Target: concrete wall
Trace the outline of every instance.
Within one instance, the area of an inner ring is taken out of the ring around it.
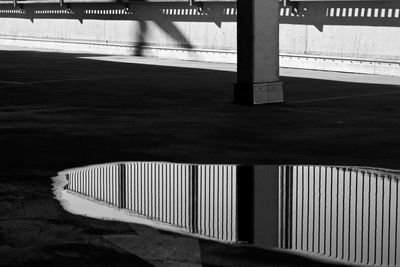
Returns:
[[[357,1],[353,2],[304,2],[300,3],[297,15],[293,15],[288,8],[281,8],[280,33],[281,63],[285,66],[344,71],[383,74],[400,75],[399,63],[400,59],[400,1]]]
[[[16,9],[11,7],[0,6],[0,39],[10,38],[6,42],[45,48],[57,48],[92,52],[143,55],[199,60],[230,62],[235,62],[236,46],[236,12],[235,3],[215,3],[206,5],[203,13],[198,12],[195,7],[191,7],[186,3],[131,3],[130,8],[131,12],[125,13],[123,5],[113,4],[71,4],[72,13],[68,13],[66,9],[55,4],[51,5],[26,5],[23,13],[14,13]],[[17,36],[18,42],[13,41]]]
[[[231,2],[217,3],[205,3],[203,12],[198,12],[196,7],[191,7],[186,3],[137,3],[130,3],[130,12],[126,13],[122,4],[71,4],[71,13],[64,7],[54,4],[25,5],[23,12],[11,5],[0,5],[0,44],[11,44],[33,47],[102,53],[144,55],[171,58],[225,62],[235,63],[236,59],[236,4]],[[300,2],[297,14],[293,14],[289,7],[281,7],[281,31],[280,35],[281,57],[281,66],[381,74],[400,75],[400,20],[399,15],[400,3],[395,1],[335,2]]]

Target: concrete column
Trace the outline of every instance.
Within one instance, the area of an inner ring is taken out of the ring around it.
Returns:
[[[279,79],[279,0],[237,0],[238,11],[237,22],[237,47],[238,53],[237,76],[237,82],[234,88],[234,102],[242,104],[261,104],[283,102],[283,88],[282,83]]]

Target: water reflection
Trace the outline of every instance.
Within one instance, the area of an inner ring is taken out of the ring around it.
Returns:
[[[331,257],[356,263],[380,265],[398,265],[400,254],[398,247],[400,241],[399,222],[399,177],[397,173],[365,169],[336,167],[298,166],[282,167],[281,200],[280,204],[282,221],[280,247],[325,255]]]
[[[67,170],[60,173],[68,180],[66,189],[85,196],[160,222],[175,226],[188,232],[226,242],[247,242],[263,248],[280,248],[337,259],[358,264],[394,266],[400,264],[400,253],[399,174],[394,171],[388,171],[365,168],[317,166],[260,166],[175,164],[159,162],[132,162],[101,165]]]

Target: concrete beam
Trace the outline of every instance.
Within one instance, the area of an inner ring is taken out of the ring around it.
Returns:
[[[283,88],[282,83],[279,79],[279,4],[278,0],[238,0],[237,33],[238,60],[237,69],[237,82],[234,88],[234,102],[242,104],[261,104],[283,102]]]

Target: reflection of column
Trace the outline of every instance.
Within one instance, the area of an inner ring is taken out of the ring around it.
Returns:
[[[246,241],[262,248],[271,248],[278,247],[279,231],[279,166],[263,166],[259,165],[252,167],[239,167],[238,172],[237,200],[238,202],[238,228],[240,241]]]
[[[253,243],[254,221],[254,170],[252,166],[239,166],[237,169],[237,222],[238,240]]]
[[[254,193],[255,191],[254,200],[254,215],[255,219],[254,224],[254,244],[259,247],[266,248],[278,247],[279,231],[279,166],[255,166],[254,169]]]
[[[237,79],[237,83],[234,90],[234,101],[238,103],[249,104],[261,104],[268,103],[283,102],[283,91],[282,82],[279,81],[279,25],[278,21],[279,15],[279,4],[278,0],[237,0],[238,10],[237,23],[237,48],[238,52]]]

